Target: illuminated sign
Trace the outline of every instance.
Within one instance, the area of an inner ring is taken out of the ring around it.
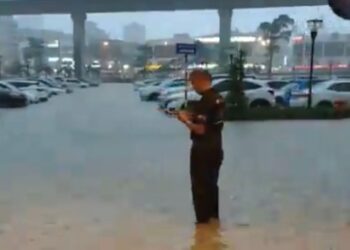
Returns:
[[[261,37],[247,36],[232,36],[230,39],[231,42],[235,42],[248,43],[252,42],[261,41]],[[220,42],[220,38],[217,36],[213,37],[202,37],[195,39],[203,43],[211,43],[215,44]]]

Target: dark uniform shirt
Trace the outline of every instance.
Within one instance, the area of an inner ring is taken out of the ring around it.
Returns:
[[[219,149],[223,148],[222,147],[222,133],[223,125],[224,105],[224,101],[221,95],[211,88],[202,93],[201,92],[202,98],[193,107],[193,122],[197,124],[205,124],[205,132],[203,135],[199,135],[192,132],[191,137],[194,146],[207,147]]]

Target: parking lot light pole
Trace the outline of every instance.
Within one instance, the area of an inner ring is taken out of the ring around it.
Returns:
[[[310,67],[308,87],[308,108],[311,108],[312,106],[312,83],[313,77],[314,63],[315,41],[318,34],[318,31],[321,27],[322,29],[323,21],[324,20],[318,19],[311,19],[313,20],[308,20],[307,23],[310,30],[311,36],[311,46],[310,63]]]

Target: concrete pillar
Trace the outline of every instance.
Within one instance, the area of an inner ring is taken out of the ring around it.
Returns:
[[[72,19],[73,23],[73,57],[75,64],[75,76],[79,79],[83,78],[84,70],[84,61],[85,39],[85,29],[86,13],[82,12],[76,12],[71,14]]]
[[[219,47],[219,62],[220,66],[223,66],[227,64],[229,59],[228,56],[229,56],[226,51],[230,46],[231,32],[231,31],[232,9],[220,9],[218,10],[219,18],[219,26],[220,24],[219,31],[220,42]]]

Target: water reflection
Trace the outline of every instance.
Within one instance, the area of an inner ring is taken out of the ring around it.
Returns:
[[[222,228],[219,222],[215,221],[215,223],[213,220],[213,222],[209,224],[197,225],[195,228],[194,234],[193,239],[194,237],[194,242],[192,246],[191,245],[191,250],[220,250],[227,249],[227,246],[224,244],[222,234]]]

